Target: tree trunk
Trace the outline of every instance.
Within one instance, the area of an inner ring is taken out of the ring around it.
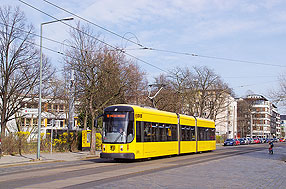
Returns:
[[[86,110],[84,120],[84,130],[87,130],[87,122],[88,116],[88,112]]]
[[[96,129],[94,125],[95,118],[95,114],[93,110],[92,104],[93,100],[92,96],[91,96],[89,104],[89,106],[92,118],[91,134],[91,141],[90,150],[90,154],[95,155],[96,151]]]
[[[2,148],[3,145],[2,144],[5,137],[6,122],[4,120],[4,116],[2,111],[1,118],[1,123],[0,121],[1,125],[1,137],[0,141],[1,139],[0,146],[0,158],[2,154],[2,152],[5,150],[3,149]]]
[[[95,120],[93,116],[92,120],[92,124],[91,137],[91,145],[90,154],[95,155],[96,153],[96,129],[94,125],[94,120]]]

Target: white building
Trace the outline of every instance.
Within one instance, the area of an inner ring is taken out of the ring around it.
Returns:
[[[216,127],[216,134],[221,136],[224,135],[228,138],[237,138],[237,101],[230,95],[226,93],[226,97],[224,98],[228,99],[225,101],[224,110],[219,113],[215,121]]]

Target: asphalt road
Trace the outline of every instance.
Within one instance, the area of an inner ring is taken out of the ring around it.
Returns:
[[[168,157],[154,158],[150,160],[132,161],[124,161],[118,162],[111,160],[94,159],[65,162],[46,163],[29,165],[0,168],[0,188],[86,188],[222,188],[235,188],[248,187],[263,188],[267,186],[273,186],[278,188],[286,185],[286,143],[275,144],[274,155],[267,154],[267,144],[263,144],[229,147],[222,147],[212,152]],[[265,180],[268,176],[271,178]],[[271,171],[275,168],[275,172]]]

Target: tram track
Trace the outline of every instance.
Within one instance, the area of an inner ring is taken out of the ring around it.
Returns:
[[[238,155],[240,155],[257,151],[265,150],[265,145],[258,147],[249,147],[221,148],[213,152],[196,154],[175,156],[170,158],[163,157],[159,158],[155,158],[145,161],[132,161],[124,163],[118,163],[114,161],[104,161],[99,159],[87,160],[83,162],[77,162],[77,164],[61,165],[61,166],[32,170],[23,171],[9,174],[15,179],[6,179],[0,176],[0,183],[9,186],[12,188],[21,186],[17,183],[25,183],[24,186],[44,187],[50,183],[54,183],[56,186],[67,187],[75,187],[79,186],[84,187],[88,187],[92,185],[98,185],[109,182],[153,173],[182,167],[192,165],[218,160]],[[66,185],[62,183],[67,183],[67,180],[73,180],[75,181]],[[10,178],[8,174],[6,178]]]
[[[120,180],[131,178],[133,177],[145,175],[168,170],[182,167],[186,166],[195,165],[202,163],[204,163],[222,159],[235,156],[249,153],[259,151],[265,150],[265,147],[258,147],[254,148],[244,149],[233,151],[229,151],[215,154],[203,153],[202,154],[209,154],[205,156],[201,156],[201,154],[197,154],[199,156],[195,156],[192,158],[188,158],[181,160],[180,157],[185,157],[183,156],[177,156],[179,160],[173,160],[170,157],[168,160],[171,159],[170,161],[163,162],[166,166],[146,170],[134,172],[128,174],[124,174],[117,176],[110,177],[108,178],[100,179],[82,184],[70,186],[65,188],[73,188],[79,186],[83,187],[87,187],[92,185],[96,186],[109,182],[114,182]],[[157,164],[155,163],[150,163],[153,164]]]

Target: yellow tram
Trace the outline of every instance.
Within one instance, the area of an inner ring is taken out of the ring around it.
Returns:
[[[104,111],[102,146],[102,152],[99,157],[103,158],[132,159],[136,159],[177,154],[216,150],[215,131],[215,123],[210,120],[158,110],[150,108],[124,104],[107,107]]]

